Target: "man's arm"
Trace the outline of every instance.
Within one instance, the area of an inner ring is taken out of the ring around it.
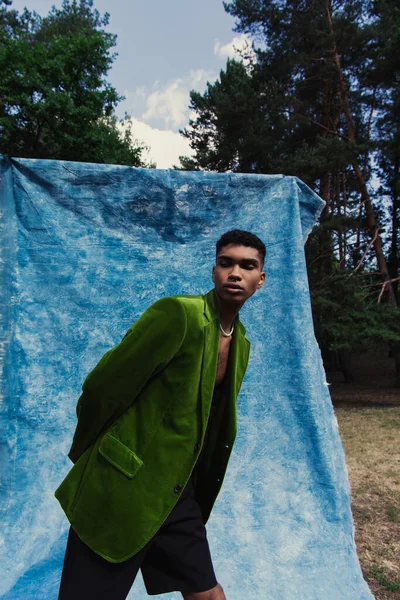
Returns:
[[[95,441],[99,434],[121,415],[132,403],[150,378],[164,368],[178,351],[185,337],[187,324],[186,310],[177,298],[165,297],[152,304],[129,329],[119,344],[106,352],[92,371],[87,376],[82,386],[83,392],[78,401],[77,408],[78,421],[71,450],[68,455],[73,463]]]

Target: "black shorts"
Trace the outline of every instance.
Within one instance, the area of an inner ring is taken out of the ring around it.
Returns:
[[[111,563],[93,551],[83,543],[70,526],[58,600],[98,600],[105,599],[122,600],[126,598],[140,567],[148,595],[153,595],[176,591],[188,593],[205,591],[216,586],[217,582],[210,554],[205,527],[202,521],[200,508],[195,499],[192,479],[190,478],[177,503],[159,530],[139,552],[123,563]]]

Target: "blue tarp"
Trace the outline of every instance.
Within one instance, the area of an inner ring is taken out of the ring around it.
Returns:
[[[0,252],[1,347],[1,484],[0,597],[5,600],[56,600],[69,524],[53,493],[73,465],[67,457],[76,423],[75,407],[85,377],[107,350],[119,342],[130,326],[152,302],[166,295],[207,293],[213,286],[210,272],[215,261],[215,243],[223,232],[236,228],[253,232],[266,243],[266,283],[241,309],[240,316],[252,344],[249,364],[238,400],[238,432],[225,480],[206,527],[216,574],[229,600],[364,600],[373,598],[363,577],[356,553],[347,468],[319,348],[314,334],[303,246],[325,203],[296,177],[157,170],[50,160],[4,159],[1,164],[1,200],[2,224]],[[128,597],[140,600],[147,597],[140,571]],[[182,600],[180,592],[163,597]]]

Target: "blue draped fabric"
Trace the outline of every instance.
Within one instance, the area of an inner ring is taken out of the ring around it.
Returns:
[[[67,456],[76,422],[75,408],[83,380],[107,350],[119,342],[129,327],[151,303],[166,295],[204,293],[212,289],[211,270],[215,260],[215,243],[222,233],[234,228],[252,231],[266,243],[266,283],[241,309],[240,316],[252,345],[248,369],[238,399],[238,432],[223,487],[206,526],[216,574],[229,600],[364,600],[373,598],[363,577],[356,553],[347,468],[319,348],[314,334],[303,246],[325,203],[297,178],[278,175],[225,174],[146,169],[48,160],[1,160],[1,197],[2,227],[0,249],[1,349],[1,490],[0,597],[5,600],[56,600],[69,525],[53,493],[72,465]],[[140,571],[128,598],[141,600],[147,597]],[[182,599],[179,592],[164,595],[171,599]]]

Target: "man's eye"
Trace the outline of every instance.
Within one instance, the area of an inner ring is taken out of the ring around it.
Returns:
[[[248,264],[250,265],[245,265],[243,266],[247,269],[254,269],[255,267],[256,266],[252,265]],[[219,263],[221,267],[225,267],[229,266],[229,264],[225,262],[221,262]]]

